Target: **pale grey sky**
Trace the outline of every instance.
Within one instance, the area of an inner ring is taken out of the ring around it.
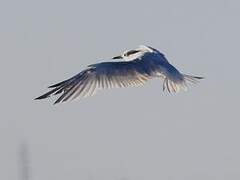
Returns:
[[[19,180],[18,147],[25,140],[29,146],[32,180],[73,180],[77,179],[96,180],[157,180],[161,179],[176,180],[226,180],[240,179],[240,147],[239,86],[240,4],[238,0],[210,0],[194,1],[190,0],[150,1],[125,0],[117,1],[75,1],[43,0],[39,1],[27,0],[2,0],[0,4],[0,48],[2,93],[1,100],[0,139],[0,179]],[[46,91],[47,86],[76,74],[88,65],[117,55],[124,50],[137,47],[140,43],[152,46],[163,52],[172,64],[185,73],[206,76],[205,80],[188,91],[173,95],[162,92],[162,82],[155,79],[142,88],[116,89],[99,93],[95,96],[76,102],[53,106],[50,100],[38,102],[32,99]]]

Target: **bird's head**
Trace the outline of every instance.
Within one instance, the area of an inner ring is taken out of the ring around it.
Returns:
[[[126,61],[130,61],[135,59],[140,58],[146,53],[151,53],[155,51],[153,48],[143,45],[139,46],[138,48],[131,50],[124,51],[121,55],[113,57],[112,59],[122,59]]]

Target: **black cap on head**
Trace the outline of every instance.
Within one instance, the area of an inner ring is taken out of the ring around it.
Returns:
[[[116,56],[111,59],[122,59],[124,57],[120,56]]]

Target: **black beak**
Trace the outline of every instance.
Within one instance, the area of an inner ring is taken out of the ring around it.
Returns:
[[[111,59],[122,59],[122,56],[116,56]]]

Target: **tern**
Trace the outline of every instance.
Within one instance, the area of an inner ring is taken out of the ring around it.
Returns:
[[[48,87],[52,89],[50,91],[34,99],[38,100],[47,98],[53,95],[57,95],[61,94],[55,102],[54,104],[69,101],[83,97],[91,96],[95,94],[97,90],[102,89],[115,88],[119,88],[133,86],[139,86],[145,84],[149,80],[153,78],[159,78],[163,80],[163,91],[166,89],[169,93],[173,93],[181,90],[187,90],[188,83],[197,83],[202,77],[183,74],[179,71],[172,65],[168,61],[163,53],[149,46],[142,45],[135,49],[124,51],[121,55],[113,57],[111,61],[106,62],[102,62],[95,64],[90,65],[85,69],[76,75],[68,79]]]

